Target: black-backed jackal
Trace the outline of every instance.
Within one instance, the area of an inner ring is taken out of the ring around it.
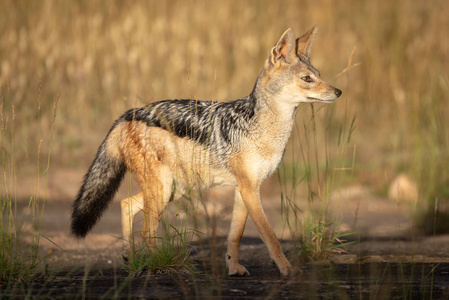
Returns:
[[[272,49],[250,95],[234,101],[220,103],[194,100],[173,100],[156,102],[141,108],[130,109],[115,122],[101,145],[81,187],[73,206],[71,229],[74,237],[84,238],[103,213],[117,190],[126,170],[133,172],[142,192],[121,201],[124,256],[131,255],[132,229],[132,219],[137,212],[144,210],[144,221],[142,235],[150,246],[155,241],[154,236],[166,204],[187,186],[198,183],[204,188],[220,185],[236,186],[235,199],[226,255],[226,261],[229,275],[250,275],[244,266],[238,264],[239,246],[248,215],[252,218],[282,275],[286,276],[292,274],[292,266],[284,255],[274,232],[268,222],[262,206],[259,191],[261,183],[276,170],[280,163],[294,123],[295,110],[300,102],[333,102],[341,95],[341,91],[322,80],[319,72],[310,64],[309,57],[312,42],[318,30],[314,27],[296,40],[292,29],[288,29]]]

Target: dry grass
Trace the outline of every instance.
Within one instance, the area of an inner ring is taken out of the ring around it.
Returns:
[[[357,146],[355,179],[385,193],[388,184],[398,172],[407,172],[418,180],[422,198],[448,200],[449,169],[445,166],[449,158],[449,124],[445,118],[449,113],[448,99],[449,85],[449,42],[446,29],[449,25],[449,7],[444,0],[425,1],[399,0],[357,1],[254,1],[50,1],[2,0],[0,4],[0,83],[4,115],[12,114],[12,104],[16,110],[14,141],[3,138],[1,144],[14,143],[18,168],[34,163],[37,158],[34,150],[36,129],[40,127],[44,146],[50,138],[54,99],[60,97],[52,154],[52,163],[62,167],[79,167],[86,168],[111,124],[125,109],[160,99],[175,98],[190,98],[223,100],[240,98],[250,92],[269,50],[286,28],[293,27],[298,35],[317,23],[321,28],[314,45],[312,61],[328,81],[343,90],[343,97],[335,104],[318,111],[317,132],[318,150],[338,144],[341,130],[347,131],[354,115],[356,128],[349,143]],[[357,49],[351,63],[360,65],[340,74],[346,68],[353,49]],[[41,99],[40,118],[36,113],[37,93]],[[310,112],[307,108],[299,117],[308,119]],[[48,149],[40,149],[39,154],[45,156]],[[351,149],[347,155],[351,162]]]

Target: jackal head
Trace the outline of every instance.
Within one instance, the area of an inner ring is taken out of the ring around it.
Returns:
[[[277,43],[272,49],[265,64],[265,68],[260,77],[261,88],[286,104],[296,105],[301,102],[332,102],[338,98],[342,92],[321,79],[320,72],[311,65],[309,57],[313,40],[318,30],[316,26],[300,37],[296,39],[293,30],[290,28],[286,30]]]

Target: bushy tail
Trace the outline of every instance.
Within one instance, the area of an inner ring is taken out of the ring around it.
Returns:
[[[126,167],[122,160],[110,157],[105,150],[106,139],[100,147],[94,160],[88,172],[84,177],[84,181],[74,202],[73,207],[71,226],[71,233],[78,238],[84,238],[101,216],[114,196],[126,172]]]

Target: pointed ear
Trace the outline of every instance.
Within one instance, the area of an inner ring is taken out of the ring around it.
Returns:
[[[318,26],[315,26],[312,28],[303,35],[300,37],[296,39],[296,51],[297,55],[307,57],[309,56],[312,46],[313,39],[314,39],[316,35],[318,30]]]
[[[273,65],[283,60],[288,63],[291,63],[296,56],[295,51],[295,36],[293,30],[289,27],[283,34],[277,43],[275,47],[272,48],[270,55],[270,60]]]

